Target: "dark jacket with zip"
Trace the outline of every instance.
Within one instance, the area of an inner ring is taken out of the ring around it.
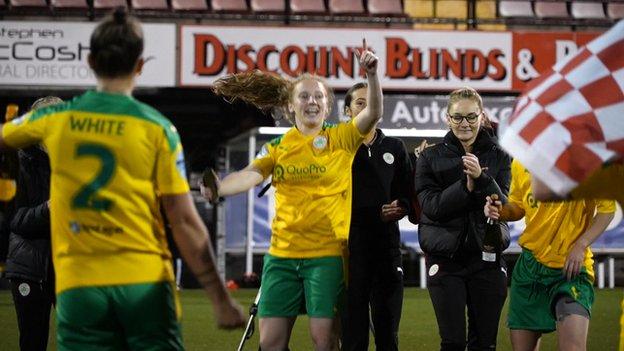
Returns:
[[[18,151],[19,165],[19,171],[17,179],[17,189],[14,204],[14,211],[10,223],[10,230],[9,249],[5,272],[6,278],[17,278],[40,282],[53,280],[53,268],[51,259],[50,238],[50,212],[47,202],[49,198],[50,182],[50,168],[48,156],[38,145]]]
[[[375,138],[369,146],[362,144],[357,151],[352,167],[353,188],[351,230],[349,241],[350,247],[364,245],[370,246],[372,242],[376,248],[383,249],[394,248],[398,249],[400,245],[400,235],[397,221],[385,223],[381,221],[381,206],[398,199],[400,204],[409,210],[409,192],[412,170],[412,165],[403,142],[399,139],[385,136],[381,130],[377,128]],[[367,230],[358,230],[363,227]]]
[[[483,170],[481,176],[475,180],[474,192],[469,192],[467,188],[467,180],[462,161],[465,152],[460,142],[452,132],[447,133],[443,142],[425,150],[418,159],[416,168],[415,187],[422,210],[421,221],[419,227],[419,241],[421,249],[427,254],[438,255],[449,257],[477,255],[482,249],[482,244],[485,233],[486,219],[483,213],[486,195],[497,194],[504,202],[509,191],[511,175],[510,169],[511,159],[498,145],[492,129],[482,127],[473,145],[472,153],[476,155]],[[499,251],[506,249],[510,241],[509,230],[506,223],[501,222],[502,239]]]

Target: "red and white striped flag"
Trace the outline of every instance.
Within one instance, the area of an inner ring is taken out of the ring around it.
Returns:
[[[500,122],[499,131],[501,146],[517,159],[534,175],[560,195],[566,195],[588,176],[607,162],[621,162],[624,158],[624,21],[620,21],[611,29],[591,42],[571,58],[560,62],[531,83],[517,102],[513,114]]]

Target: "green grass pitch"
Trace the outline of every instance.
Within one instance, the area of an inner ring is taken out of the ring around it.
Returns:
[[[210,305],[203,292],[199,290],[184,290],[180,293],[183,310],[183,324],[184,340],[187,350],[236,350],[243,331],[221,331],[216,329]],[[438,350],[439,340],[434,313],[426,290],[408,287],[405,291],[403,311],[400,329],[400,349],[405,350]],[[613,290],[596,290],[596,301],[593,308],[588,344],[588,350],[604,351],[617,349],[619,330],[620,306],[623,295],[621,289]],[[9,291],[0,291],[0,350],[18,350],[18,336],[15,313]],[[312,350],[311,343],[308,334],[308,318],[302,315],[296,322],[290,344],[292,351]],[[511,350],[508,331],[505,327],[506,311],[505,306],[499,329],[498,350]],[[235,297],[247,309],[256,294],[255,290],[240,290],[233,293]],[[544,336],[541,351],[556,350],[556,339],[554,333]],[[246,345],[245,350],[257,350],[258,331]],[[48,350],[56,350],[54,339],[51,336]],[[52,318],[52,332],[54,327]]]

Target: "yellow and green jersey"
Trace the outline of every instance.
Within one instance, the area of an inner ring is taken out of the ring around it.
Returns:
[[[2,136],[7,145],[18,148],[41,142],[48,151],[52,171],[50,193],[53,260],[57,279],[56,288],[57,293],[77,287],[143,283],[172,280],[173,274],[159,206],[159,196],[185,193],[189,191],[185,173],[182,148],[176,128],[157,111],[129,96],[91,91],[66,103],[34,111],[3,125]]]
[[[289,258],[306,258],[342,255],[342,245],[348,237],[351,214],[351,166],[356,152],[364,137],[351,121],[332,126],[325,125],[318,135],[310,136],[303,135],[294,127],[280,137],[264,145],[252,165],[259,170],[265,178],[272,174],[272,182],[275,189],[275,217],[272,224],[272,233],[269,253],[274,256]]]
[[[590,200],[583,200],[547,203],[539,202],[534,199],[531,188],[531,174],[515,159],[512,163],[512,178],[509,196],[509,202],[513,203],[524,209],[526,226],[519,239],[519,245],[531,251],[536,260],[547,267],[559,269],[563,267],[567,256],[576,241],[590,226],[596,211],[600,213],[615,213],[615,202],[603,200],[598,201]],[[589,274],[593,277],[593,262],[591,249],[588,248],[585,255],[585,266]]]

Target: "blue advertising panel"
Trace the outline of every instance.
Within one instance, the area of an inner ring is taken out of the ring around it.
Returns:
[[[254,208],[254,233],[253,238],[255,249],[267,249],[270,243],[271,223],[274,214],[273,187],[263,197],[255,199]],[[227,199],[227,238],[226,244],[229,249],[244,248],[246,241],[246,222],[240,214],[246,214],[246,194]],[[591,247],[597,253],[624,252],[624,223],[621,209],[618,205],[616,216],[608,228]],[[415,250],[419,250],[417,227],[405,219],[400,221],[401,237],[404,243]],[[524,220],[510,223],[510,230],[512,242],[507,252],[519,252],[518,239],[524,228]],[[257,187],[255,191],[256,196],[262,187]]]

